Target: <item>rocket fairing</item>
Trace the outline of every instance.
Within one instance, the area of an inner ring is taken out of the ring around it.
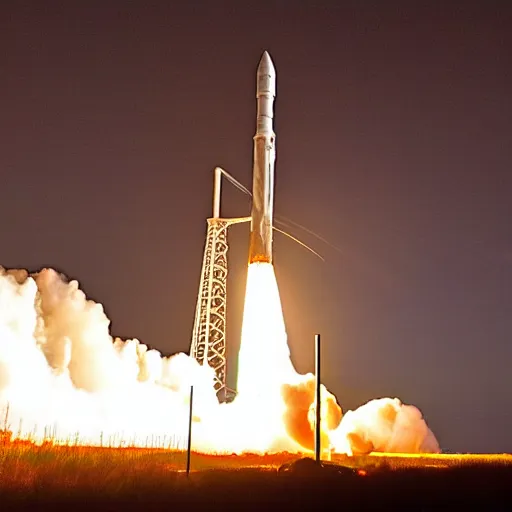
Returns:
[[[257,106],[257,122],[256,133],[254,137],[253,174],[253,180],[249,263],[260,262],[272,263],[273,214],[274,188],[275,140],[275,134],[273,130],[273,105],[276,94],[276,72],[269,54],[265,51],[260,61],[257,72],[257,86],[256,90]]]

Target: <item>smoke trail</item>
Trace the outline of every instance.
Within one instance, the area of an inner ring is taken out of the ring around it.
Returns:
[[[218,404],[213,385],[213,371],[184,354],[165,357],[135,339],[121,340],[110,335],[109,322],[101,305],[87,299],[76,281],[69,281],[50,268],[30,276],[26,270],[6,270],[0,266],[0,409],[9,408],[9,426],[15,435],[41,441],[48,436],[59,442],[145,446],[149,443],[160,446],[184,447],[187,430],[190,386],[194,385],[194,449],[207,452],[225,452],[306,451],[312,449],[314,408],[314,383],[311,375],[301,376],[296,373],[290,360],[278,289],[273,268],[269,263],[250,266],[245,307],[239,377],[240,394],[232,404]],[[360,453],[370,450],[413,451],[439,451],[437,442],[416,408],[388,399],[372,402],[343,416],[334,396],[322,388],[323,434],[324,443],[339,452]]]

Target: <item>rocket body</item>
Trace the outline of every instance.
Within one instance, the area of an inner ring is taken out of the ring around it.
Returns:
[[[273,213],[274,191],[275,141],[275,134],[273,128],[273,105],[276,92],[276,73],[269,54],[265,51],[260,61],[257,72],[257,86],[256,90],[257,104],[257,120],[256,133],[254,137],[253,176],[251,223],[249,258],[249,263],[260,262],[272,263]]]

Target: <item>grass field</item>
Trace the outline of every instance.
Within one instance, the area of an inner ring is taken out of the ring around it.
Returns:
[[[373,453],[369,455],[353,457],[349,457],[338,455],[334,455],[332,460],[341,464],[368,469],[385,467],[394,470],[413,468],[439,468],[437,469],[449,468],[488,465],[508,466],[512,467],[512,454],[401,454],[379,453]]]
[[[182,451],[128,448],[102,448],[82,446],[55,446],[49,443],[38,446],[26,441],[12,441],[4,434],[0,449],[0,503],[10,503],[8,510],[44,503],[72,503],[75,510],[86,498],[88,503],[97,499],[98,511],[107,503],[117,503],[111,510],[116,510],[120,507],[130,510],[140,506],[148,510],[149,504],[187,502],[202,503],[212,499],[218,504],[225,503],[248,510],[250,504],[256,506],[266,495],[273,504],[277,500],[298,500],[302,493],[307,493],[300,503],[313,499],[316,487],[301,483],[285,481],[278,474],[277,469],[283,464],[298,459],[298,455],[284,453],[263,455],[247,454],[239,456],[192,454],[191,461],[192,475],[187,479],[184,473],[186,465],[186,453]],[[409,455],[374,454],[366,456],[352,457],[333,455],[332,463],[364,470],[365,475],[350,482],[350,495],[345,495],[343,499],[369,499],[371,486],[383,496],[398,485],[395,475],[400,475],[400,481],[407,481],[408,490],[435,481],[437,486],[447,486],[455,492],[459,481],[452,475],[460,475],[469,480],[460,488],[484,492],[480,480],[485,479],[485,485],[500,486],[506,469],[507,482],[512,481],[512,455]],[[322,497],[339,492],[345,487],[347,482],[323,484]],[[407,480],[404,474],[415,475],[413,480]],[[451,475],[441,480],[434,475]]]

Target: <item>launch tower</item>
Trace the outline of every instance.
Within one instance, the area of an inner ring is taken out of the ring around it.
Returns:
[[[207,220],[207,231],[198,296],[196,308],[190,355],[202,365],[208,364],[215,372],[214,386],[220,400],[227,400],[235,393],[226,387],[226,319],[227,297],[227,277],[228,271],[227,254],[228,250],[227,231],[229,226],[237,223],[250,221],[251,217],[235,218],[220,218],[221,179],[223,175],[236,186],[250,195],[250,192],[225,171],[217,166],[214,173],[213,216]]]

